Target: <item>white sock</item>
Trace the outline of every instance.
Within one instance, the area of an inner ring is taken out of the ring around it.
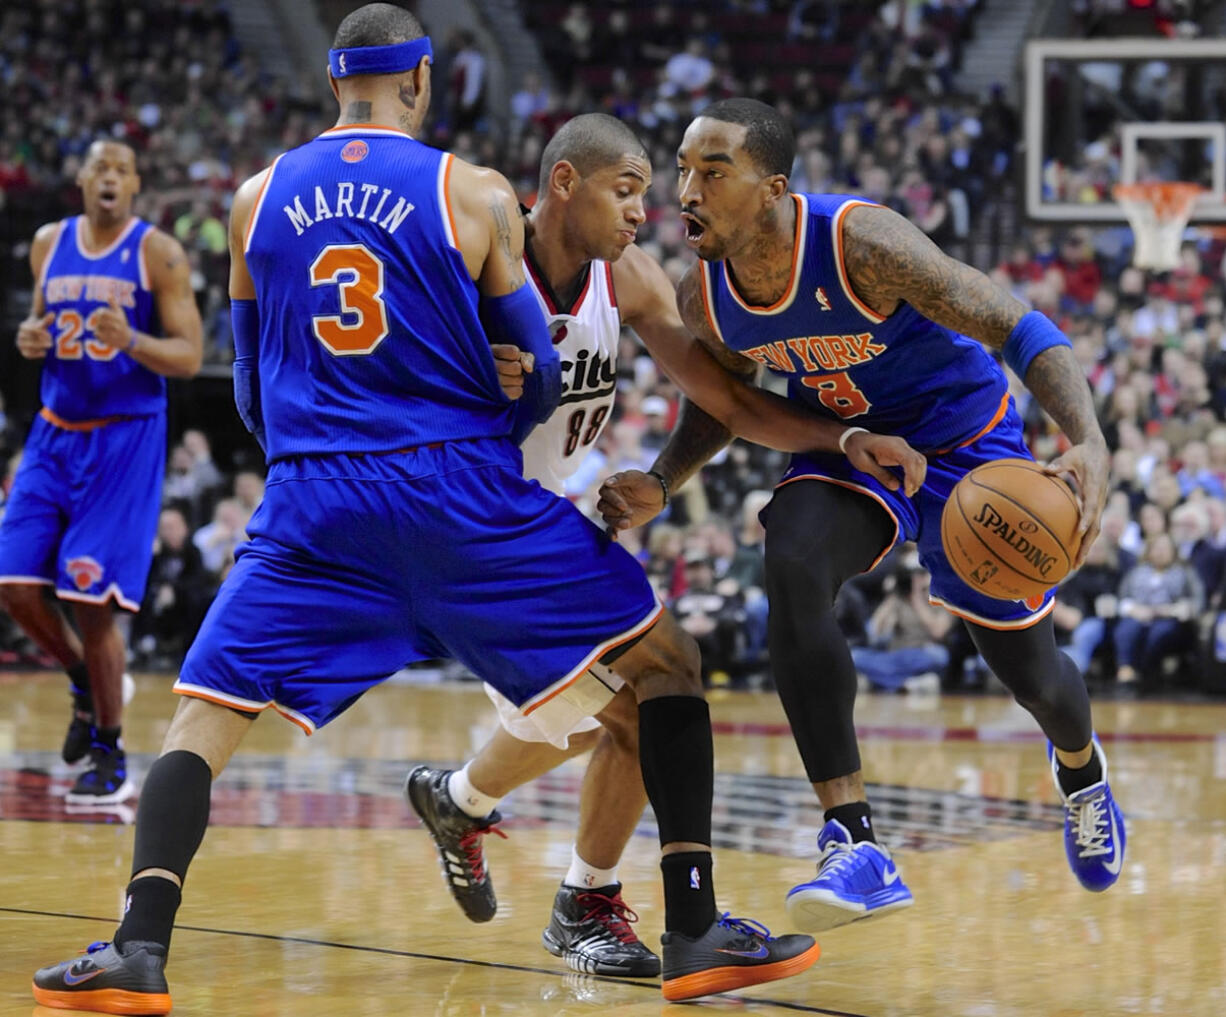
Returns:
[[[474,818],[483,818],[491,813],[499,803],[500,798],[487,795],[475,787],[471,782],[468,775],[469,764],[462,769],[452,773],[448,781],[448,790],[452,799],[464,813]]]
[[[562,883],[570,887],[591,889],[604,887],[617,883],[617,866],[607,869],[598,868],[584,861],[573,846],[570,867]]]

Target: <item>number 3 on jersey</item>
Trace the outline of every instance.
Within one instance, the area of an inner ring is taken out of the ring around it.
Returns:
[[[363,244],[326,245],[309,267],[310,285],[314,287],[332,284],[338,286],[341,315],[316,315],[311,319],[314,334],[331,354],[338,356],[365,355],[371,354],[389,333],[387,309],[383,298],[384,282],[384,263]]]

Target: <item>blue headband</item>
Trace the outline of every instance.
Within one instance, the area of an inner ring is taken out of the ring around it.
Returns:
[[[390,45],[333,49],[329,50],[329,63],[332,76],[337,79],[352,76],[386,74],[413,70],[424,56],[432,59],[432,47],[428,35],[417,39]]]

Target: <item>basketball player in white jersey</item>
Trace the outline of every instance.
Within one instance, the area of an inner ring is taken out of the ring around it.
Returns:
[[[752,381],[734,357],[735,375],[707,355],[685,329],[676,310],[674,289],[660,266],[633,244],[652,172],[646,154],[634,133],[614,117],[591,113],[566,122],[543,153],[538,205],[528,214],[525,273],[546,318],[562,363],[563,395],[559,408],[522,443],[525,474],[559,494],[609,421],[615,399],[619,340],[623,325],[633,328],[661,367],[694,400],[737,435],[775,447],[816,441],[815,418],[790,412],[787,403],[740,381]],[[619,691],[598,717],[579,718],[569,734],[551,743],[515,705],[487,685],[486,690],[498,709],[501,727],[463,770],[451,771],[418,767],[409,776],[406,793],[438,845],[450,891],[471,921],[489,921],[497,904],[482,852],[482,837],[501,819],[495,809],[502,796],[571,757],[593,748],[581,795],[579,827],[571,865],[556,896],[551,921],[542,938],[546,948],[579,972],[649,978],[660,974],[660,961],[629,928],[636,916],[621,899],[616,867],[647,802],[639,767],[635,698],[614,673],[604,668],[597,677]],[[848,444],[848,453],[890,484],[912,491],[923,478],[924,460],[900,439],[874,435],[875,442]],[[903,466],[903,485],[885,466]]]

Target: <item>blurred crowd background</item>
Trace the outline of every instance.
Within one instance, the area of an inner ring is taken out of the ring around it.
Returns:
[[[950,254],[974,264],[1068,333],[1095,393],[1114,463],[1112,495],[1091,559],[1060,590],[1055,623],[1079,665],[1100,691],[1213,693],[1225,689],[1226,441],[1225,234],[1203,228],[1187,235],[1178,269],[1160,274],[1132,268],[1129,229],[1030,227],[1015,214],[1021,118],[1000,84],[972,91],[962,86],[963,49],[1005,0],[710,0],[668,3],[495,0],[489,8],[515,9],[544,61],[505,83],[510,102],[494,103],[492,64],[476,33],[457,26],[435,37],[434,97],[427,142],[503,171],[530,204],[543,145],[562,122],[578,112],[607,111],[632,125],[647,144],[655,172],[641,243],[677,280],[689,263],[676,207],[674,154],[685,126],[709,101],[746,94],[774,104],[792,118],[799,144],[793,189],[856,193],[901,211]],[[307,141],[336,119],[320,68],[271,70],[267,54],[239,45],[235,7],[215,0],[25,0],[0,10],[0,325],[0,512],[37,402],[37,369],[18,361],[10,339],[29,305],[28,244],[38,225],[81,210],[74,176],[92,139],[119,136],[136,146],[143,186],[137,212],[183,241],[206,328],[206,368],[200,379],[173,385],[169,460],[153,576],[130,638],[133,666],[174,669],[202,617],[262,494],[263,463],[228,404],[232,348],[226,295],[228,202],[235,186],[283,150]],[[662,594],[700,644],[711,685],[769,684],[759,512],[785,463],[779,454],[736,441],[678,495],[660,521],[628,538]],[[959,624],[927,601],[927,580],[906,546],[844,589],[838,607],[867,684],[880,689],[978,689],[992,686]],[[649,466],[677,418],[679,394],[628,332],[622,339],[618,411],[567,494],[589,513],[601,479],[613,470]],[[1073,35],[1212,33],[1221,4],[1079,0],[1067,5]],[[1108,116],[1098,141],[1051,175],[1058,194],[1102,197],[1117,149]],[[1051,458],[1064,448],[1052,424],[1013,379],[1035,457]],[[42,664],[32,646],[0,616],[0,665]],[[1159,116],[1168,93],[1142,78],[1125,83]],[[351,5],[317,0],[321,22],[330,27]],[[1214,94],[1205,118],[1226,120],[1226,97]]]

